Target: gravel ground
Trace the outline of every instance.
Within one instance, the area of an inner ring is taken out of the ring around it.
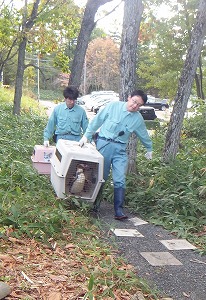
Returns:
[[[96,217],[102,224],[102,228],[107,234],[111,243],[115,242],[122,256],[126,259],[128,263],[133,265],[135,268],[139,277],[146,279],[150,286],[150,287],[160,291],[161,295],[165,297],[169,297],[175,300],[206,300],[206,256],[201,256],[194,250],[188,249],[172,250],[168,250],[165,245],[160,242],[160,240],[176,240],[180,241],[183,239],[178,239],[173,235],[159,226],[151,225],[153,224],[134,225],[133,218],[139,216],[129,213],[125,208],[125,211],[130,219],[122,221],[113,220],[113,205],[106,202],[101,203],[101,213]],[[145,252],[161,252],[161,258],[165,252],[170,255],[172,255],[177,265],[172,265],[167,261],[167,265],[161,265],[159,260],[155,266],[150,264],[141,254]],[[135,229],[144,236],[142,237],[116,236],[114,233],[108,234],[111,229]]]

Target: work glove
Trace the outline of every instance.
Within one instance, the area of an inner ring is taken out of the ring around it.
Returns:
[[[49,141],[44,141],[44,145],[45,147],[49,147]]]
[[[148,152],[145,154],[145,157],[149,160],[153,159],[152,158],[152,151]]]
[[[87,140],[86,136],[84,136],[80,139],[79,144],[79,146],[82,147],[89,141]]]

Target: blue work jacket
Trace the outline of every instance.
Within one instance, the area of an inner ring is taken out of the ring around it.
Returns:
[[[49,119],[46,127],[44,131],[44,141],[50,139],[54,133],[57,135],[64,135],[69,134],[73,135],[80,136],[85,133],[86,129],[88,125],[88,119],[85,110],[80,106],[75,104],[73,108],[69,109],[66,104],[67,103],[61,103],[55,107]]]
[[[128,143],[129,138],[132,133],[135,133],[143,145],[144,145],[148,152],[152,151],[152,141],[149,135],[146,127],[145,122],[140,112],[129,112],[127,109],[127,103],[122,101],[114,101],[105,106],[105,108],[98,112],[98,114],[94,118],[89,124],[85,133],[88,140],[91,140],[93,134],[100,128],[99,132],[99,136],[107,139],[111,139],[117,141],[121,143]]]

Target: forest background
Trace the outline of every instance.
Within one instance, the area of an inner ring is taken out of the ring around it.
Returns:
[[[165,1],[153,1],[152,6],[150,1],[145,1],[138,42],[138,59],[136,69],[137,85],[154,96],[168,99],[172,102],[175,96],[181,71],[193,28],[198,1],[166,1],[171,14],[165,13],[164,18],[160,12],[159,8]],[[46,9],[40,15],[29,33],[29,41],[27,45],[25,61],[28,66],[25,70],[23,87],[34,92],[36,96],[42,99],[61,99],[61,90],[68,83],[71,65],[79,32],[84,9],[78,6],[72,1],[64,1],[62,5],[60,0],[55,3],[49,2]],[[109,31],[104,32],[102,26],[98,28],[98,22],[91,36],[85,59],[80,88],[82,94],[87,94],[94,90],[112,90],[119,92],[120,87],[119,68],[119,56],[121,37],[120,27],[122,20],[118,17],[111,26]],[[1,82],[5,85],[14,86],[17,67],[17,54],[20,32],[20,27],[23,7],[19,9],[13,5],[4,5],[2,0],[1,11],[1,49],[0,64]],[[202,51],[191,96],[204,98],[205,76],[205,46]],[[96,17],[101,18],[109,12],[102,6]],[[101,19],[100,24],[105,20]]]

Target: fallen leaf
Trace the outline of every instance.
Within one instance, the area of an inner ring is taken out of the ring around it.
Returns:
[[[61,293],[57,292],[53,292],[49,294],[47,299],[50,300],[61,300],[62,298]]]
[[[68,277],[66,276],[60,276],[62,275],[58,276],[50,274],[49,276],[52,280],[57,281],[62,281],[60,282],[65,281],[67,281]]]
[[[184,292],[183,291],[183,295],[188,298],[190,297],[190,295]]]
[[[72,244],[68,244],[63,248],[67,249],[76,248],[76,245]]]
[[[18,243],[24,245],[25,244],[24,241],[18,239],[13,237],[10,237],[7,239],[13,243]]]

